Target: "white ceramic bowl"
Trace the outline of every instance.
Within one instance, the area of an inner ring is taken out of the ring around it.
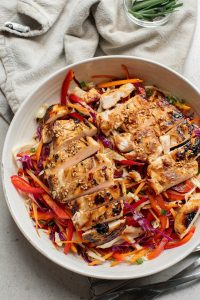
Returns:
[[[123,72],[121,66],[122,63],[126,65],[131,73],[140,78],[144,79],[145,84],[153,84],[182,98],[187,99],[189,103],[195,111],[200,113],[200,108],[199,103],[200,99],[200,95],[197,89],[189,82],[181,76],[173,71],[161,65],[148,60],[124,56],[109,56],[91,59],[71,65],[55,73],[41,84],[24,102],[16,114],[9,128],[5,142],[3,152],[2,169],[4,190],[8,207],[16,223],[21,231],[34,247],[51,260],[61,266],[65,268],[80,274],[98,278],[113,279],[122,279],[137,278],[153,274],[163,270],[173,265],[181,260],[189,254],[200,242],[200,222],[198,222],[196,232],[190,241],[186,244],[178,248],[167,250],[154,260],[145,262],[141,265],[135,265],[121,264],[112,268],[107,265],[103,265],[95,267],[90,267],[79,257],[70,254],[66,256],[61,252],[57,251],[45,234],[38,236],[26,210],[23,199],[10,182],[10,176],[16,173],[16,167],[12,157],[11,151],[13,147],[24,143],[30,140],[36,128],[34,117],[40,106],[44,103],[57,103],[59,99],[61,84],[69,68],[73,69],[78,80],[91,81],[90,76],[96,74],[113,74],[119,76],[123,76]]]

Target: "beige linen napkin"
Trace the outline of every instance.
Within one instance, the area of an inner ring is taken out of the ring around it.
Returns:
[[[133,24],[127,18],[124,11],[122,0],[59,0],[55,1],[51,0],[1,0],[0,5],[0,86],[1,90],[0,97],[0,112],[5,116],[9,114],[8,104],[14,113],[26,97],[44,79],[58,69],[66,65],[95,55],[96,49],[100,48],[103,54],[124,54],[153,59],[180,71],[186,58],[195,27],[197,0],[184,1],[184,7],[174,14],[166,25],[155,28],[143,28]],[[4,26],[9,21],[30,27],[30,32],[21,32]]]

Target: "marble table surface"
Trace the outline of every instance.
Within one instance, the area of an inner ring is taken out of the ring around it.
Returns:
[[[1,180],[0,183],[0,299],[19,300],[17,299],[26,300],[38,299],[45,300],[60,300],[65,299],[69,300],[84,299],[89,299],[89,284],[87,278],[78,275],[64,269],[56,265],[43,256],[36,250],[29,243],[20,232],[14,222],[7,208],[4,198]],[[199,52],[200,40],[200,7],[197,15],[199,15],[198,22],[188,58],[184,68],[184,75],[188,78],[200,88],[200,56]],[[200,299],[200,281],[184,287],[180,289],[175,289],[168,294],[160,296],[159,299],[169,299],[184,300],[189,299],[196,300]],[[140,283],[165,279],[175,272],[178,266],[173,267],[155,276],[136,281]],[[0,118],[0,158],[1,156],[3,143],[9,126]],[[182,265],[187,264],[186,260]]]

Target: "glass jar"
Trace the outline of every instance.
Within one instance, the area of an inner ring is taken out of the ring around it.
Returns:
[[[129,11],[132,7],[132,0],[124,0],[124,9],[127,16],[132,22],[140,26],[148,28],[151,28],[163,25],[164,24],[169,20],[170,15],[168,15],[164,17],[160,17],[156,18],[152,21],[150,21],[139,19],[133,16]]]

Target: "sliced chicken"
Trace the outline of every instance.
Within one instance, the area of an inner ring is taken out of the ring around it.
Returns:
[[[124,133],[118,134],[114,136],[115,144],[118,149],[123,152],[128,152],[123,155],[127,158],[125,159],[138,160],[147,161],[151,161],[155,159],[162,154],[162,147],[156,134],[153,128],[154,127],[147,127],[143,126],[145,127],[138,127],[137,131],[132,131],[132,135],[131,133]]]
[[[88,91],[87,92],[78,87],[75,87],[73,91],[71,92],[74,94],[85,101],[87,103],[89,103],[100,100],[101,94],[99,94],[99,92],[94,88],[92,88]]]
[[[129,96],[134,89],[135,89],[133,84],[129,83],[128,83],[121,86],[117,89],[113,89],[106,92],[101,95],[100,102],[104,110],[105,109],[110,109],[110,108],[115,106],[120,100]]]
[[[127,133],[115,133],[113,137],[115,144],[115,145],[118,149],[119,150],[121,151],[119,152],[123,152],[125,153],[129,152],[133,150],[133,144],[132,135],[133,134],[125,132]]]
[[[198,163],[195,159],[199,152],[200,144],[200,139],[198,138],[193,139],[185,145],[169,153],[158,158],[149,165],[147,171],[150,178],[150,182],[152,187],[155,191],[158,194],[168,189],[173,186],[178,184],[194,176],[198,173]]]
[[[107,110],[97,115],[97,124],[105,135],[108,136],[113,130],[117,130],[118,129],[123,125],[124,128],[128,124],[136,123],[135,122],[136,118],[139,111],[148,106],[148,102],[139,96],[136,96],[121,104],[118,104],[115,108],[111,110]],[[155,125],[155,121],[154,118],[150,115],[151,120]],[[146,117],[142,118],[145,119]]]
[[[89,229],[97,224],[101,224],[106,222],[110,222],[114,220],[119,219],[123,214],[123,200],[116,200],[114,201],[109,203],[105,205],[103,205],[95,209],[91,210],[80,210],[74,214],[72,219],[73,223],[77,230],[83,230],[85,231]]]
[[[42,130],[42,139],[43,143],[50,143],[52,140],[53,135],[52,126],[54,126],[50,123],[46,123],[48,124],[44,124]]]
[[[83,233],[82,237],[84,242],[87,243],[91,243],[95,245],[96,246],[104,244],[114,239],[118,236],[119,236],[122,231],[124,230],[125,226],[125,222],[124,218],[119,220],[108,223],[98,224],[95,227],[95,228],[89,230]]]
[[[174,106],[163,100],[159,100],[150,104],[150,111],[152,115],[155,119],[157,124],[159,127],[161,134],[164,134],[174,127],[174,125],[184,120],[183,114]]]
[[[52,174],[58,172],[62,169],[66,169],[72,166],[77,164],[95,153],[99,150],[100,146],[94,139],[90,137],[85,137],[87,138],[82,138],[79,140],[73,140],[68,143],[65,147],[60,150],[56,152],[48,159],[47,168],[49,169],[48,172]],[[47,169],[46,172],[47,174]]]
[[[176,147],[181,144],[185,142],[191,138],[193,130],[193,125],[188,122],[187,120],[183,120],[182,122],[175,124],[173,128],[168,131],[167,134],[168,135],[170,136],[170,149]]]
[[[113,179],[113,169],[112,162],[103,155],[98,154],[88,158],[74,166],[67,169],[60,169],[57,173],[48,175],[48,171],[46,175],[50,187],[51,193],[53,198],[61,202],[66,202],[72,199],[99,191],[99,190],[107,188],[114,184]]]
[[[74,215],[77,211],[82,211],[93,210],[103,205],[108,204],[114,201],[119,199],[124,198],[125,194],[124,195],[122,187],[119,181],[116,181],[114,185],[108,188],[95,193],[78,198],[68,202],[68,205]]]
[[[58,148],[60,150],[62,146],[64,148],[70,141],[77,140],[86,136],[90,136],[88,137],[94,136],[97,132],[97,128],[93,125],[87,121],[83,122],[81,122],[78,120],[69,119],[71,120],[62,120],[56,121],[53,127],[53,132],[54,136],[53,141],[55,152]]]
[[[58,104],[53,105],[49,106],[43,118],[44,122],[44,123],[49,124],[47,123],[53,122],[59,118],[61,118],[65,116],[69,113],[69,111],[67,107],[67,106],[62,105]]]

